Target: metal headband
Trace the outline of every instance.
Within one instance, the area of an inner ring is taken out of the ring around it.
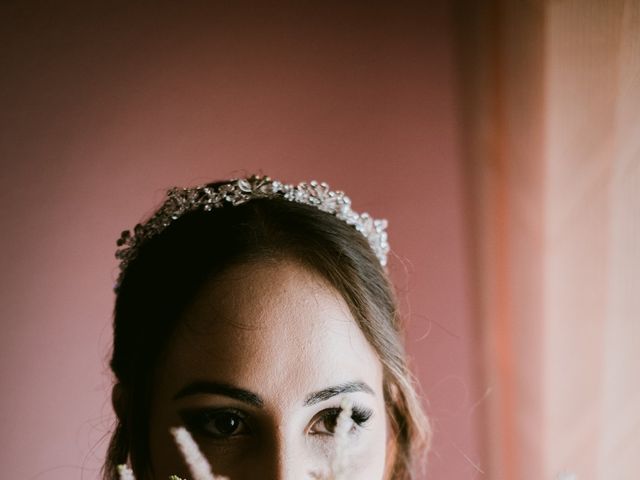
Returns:
[[[222,207],[226,204],[236,206],[254,199],[265,198],[282,198],[294,202],[313,206],[332,215],[352,226],[365,237],[382,266],[386,265],[389,247],[386,229],[388,224],[385,219],[374,219],[367,213],[357,213],[351,209],[351,200],[341,191],[332,191],[327,184],[313,181],[296,185],[282,183],[265,176],[252,176],[248,178],[230,180],[215,187],[203,186],[187,188],[172,188],[167,191],[167,198],[160,208],[145,222],[135,226],[132,233],[128,230],[123,232],[117,242],[118,248],[115,255],[120,261],[120,273],[115,287],[116,291],[121,284],[127,266],[136,256],[141,245],[149,239],[159,234],[173,222],[186,213],[200,209],[207,211]]]

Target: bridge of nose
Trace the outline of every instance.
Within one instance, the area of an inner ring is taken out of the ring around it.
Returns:
[[[268,480],[320,480],[329,465],[326,454],[317,446],[292,429],[286,430],[282,428],[277,428],[271,437],[268,447],[263,449],[263,458],[264,472],[261,472],[261,479]]]

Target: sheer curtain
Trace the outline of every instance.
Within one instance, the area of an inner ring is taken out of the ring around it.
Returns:
[[[578,479],[629,480],[640,478],[640,3],[636,1],[563,0],[550,2],[518,1],[460,2],[458,8],[462,141],[468,176],[470,216],[474,226],[476,316],[483,340],[483,385],[488,395],[483,403],[486,438],[484,477],[494,479],[551,479],[571,471]]]

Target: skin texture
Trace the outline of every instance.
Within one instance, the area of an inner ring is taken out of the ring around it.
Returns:
[[[343,398],[349,398],[356,409],[371,416],[361,426],[355,425],[348,435],[349,468],[346,477],[352,480],[380,480],[384,478],[388,426],[385,412],[382,365],[355,322],[340,294],[319,276],[291,260],[271,260],[235,266],[204,286],[184,313],[177,331],[157,371],[150,414],[150,451],[154,478],[167,478],[172,473],[188,478],[188,472],[169,434],[169,428],[191,422],[204,426],[200,431],[192,425],[191,431],[216,473],[237,480],[261,479],[300,480],[313,478],[312,473],[327,472],[337,438],[332,433],[333,422]],[[309,403],[310,394],[350,382],[367,391],[345,392]],[[197,387],[185,391],[193,382],[213,382],[227,386],[227,392]],[[186,411],[219,410],[214,414],[189,416]],[[223,438],[211,437],[221,432],[220,424],[233,433]],[[238,392],[229,388],[251,392],[243,398],[231,398]]]

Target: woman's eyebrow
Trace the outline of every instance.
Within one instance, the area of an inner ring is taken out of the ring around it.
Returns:
[[[206,394],[223,395],[260,408],[264,406],[264,401],[255,393],[228,384],[216,382],[204,381],[197,381],[187,385],[175,394],[173,398],[175,400],[191,395],[202,394]]]
[[[310,406],[333,397],[342,393],[365,392],[375,396],[373,389],[365,383],[357,381],[358,382],[349,382],[334,386],[329,387],[312,393],[307,396],[304,402],[304,406]]]

